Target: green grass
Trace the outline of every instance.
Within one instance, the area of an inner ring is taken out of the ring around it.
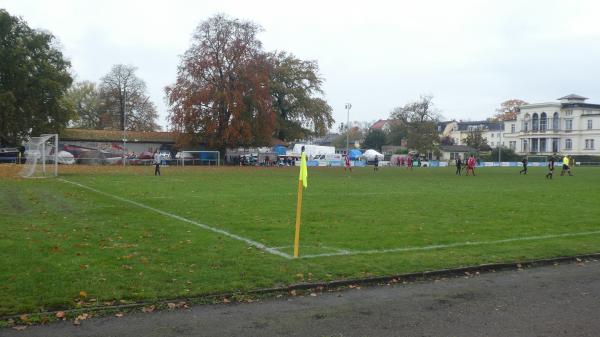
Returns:
[[[485,263],[513,261],[595,252],[599,250],[600,234],[410,251],[366,254],[360,251],[380,250],[471,242],[484,242],[533,236],[600,231],[600,173],[596,168],[576,168],[574,177],[555,176],[553,181],[544,180],[545,168],[530,168],[530,175],[520,176],[517,168],[481,168],[476,177],[457,177],[451,168],[405,170],[385,167],[375,174],[370,168],[355,169],[349,177],[339,168],[309,168],[309,188],[304,191],[300,256],[348,251],[359,254],[298,259],[286,259],[252,247],[245,243],[104,195],[53,178],[32,180],[10,178],[15,168],[0,166],[0,219],[0,316],[12,314],[78,306],[81,291],[88,293],[83,302],[155,300],[286,285],[301,282],[396,274]],[[163,168],[163,177],[154,177],[152,168],[78,168],[63,168],[62,178],[235,234],[291,254],[293,241],[298,170],[294,168]]]

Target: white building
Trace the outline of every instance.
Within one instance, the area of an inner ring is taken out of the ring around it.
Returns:
[[[577,155],[600,155],[600,150],[596,146],[600,140],[600,104],[585,103],[587,98],[573,94],[559,98],[559,102],[529,104],[521,106],[516,121],[504,121],[503,143],[514,149],[516,153],[526,155],[550,155],[554,153]]]

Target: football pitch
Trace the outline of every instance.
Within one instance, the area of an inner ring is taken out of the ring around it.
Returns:
[[[304,190],[299,258],[292,258],[299,168],[199,167],[162,167],[162,177],[153,177],[153,167],[61,167],[60,178],[26,179],[16,178],[17,166],[3,165],[0,169],[0,316],[26,312],[71,308],[83,305],[193,297],[310,282],[389,275],[488,263],[505,262],[598,252],[600,245],[600,168],[575,168],[573,177],[559,175],[559,167],[553,180],[545,180],[546,168],[532,167],[527,176],[518,174],[519,168],[479,168],[475,177],[455,176],[453,168],[422,168],[411,171],[401,168],[355,168],[351,174],[340,168],[309,168],[308,189]]]

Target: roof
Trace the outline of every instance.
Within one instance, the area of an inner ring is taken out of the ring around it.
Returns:
[[[380,119],[371,126],[371,129],[382,129],[385,125],[391,121],[387,120]]]
[[[573,99],[580,100],[586,100],[589,98],[574,94],[571,94],[560,98],[557,99],[560,100],[567,99],[571,100]]]
[[[465,145],[441,145],[443,146],[439,146],[439,149],[444,152],[477,152],[477,150],[469,146]]]
[[[123,141],[124,135],[123,131],[119,130],[105,130],[83,129],[67,128],[60,133],[59,138],[64,140],[79,141],[116,141],[120,142]],[[166,143],[175,143],[175,133],[171,132],[153,132],[131,131],[126,131],[126,138],[130,141]]]
[[[457,125],[459,131],[470,131],[469,128],[471,126],[482,126],[481,131],[501,131],[503,128],[503,123],[501,122],[478,121],[477,121],[472,121],[468,122],[458,122]]]
[[[585,108],[596,109],[600,109],[600,104],[580,103],[575,102],[573,103],[564,103],[560,106],[563,108]]]

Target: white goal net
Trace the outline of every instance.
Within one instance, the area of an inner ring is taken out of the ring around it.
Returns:
[[[58,134],[45,134],[38,137],[31,137],[29,141],[25,144],[25,155],[26,161],[23,168],[20,173],[21,177],[32,178],[43,178],[51,175],[56,176],[58,175]]]

